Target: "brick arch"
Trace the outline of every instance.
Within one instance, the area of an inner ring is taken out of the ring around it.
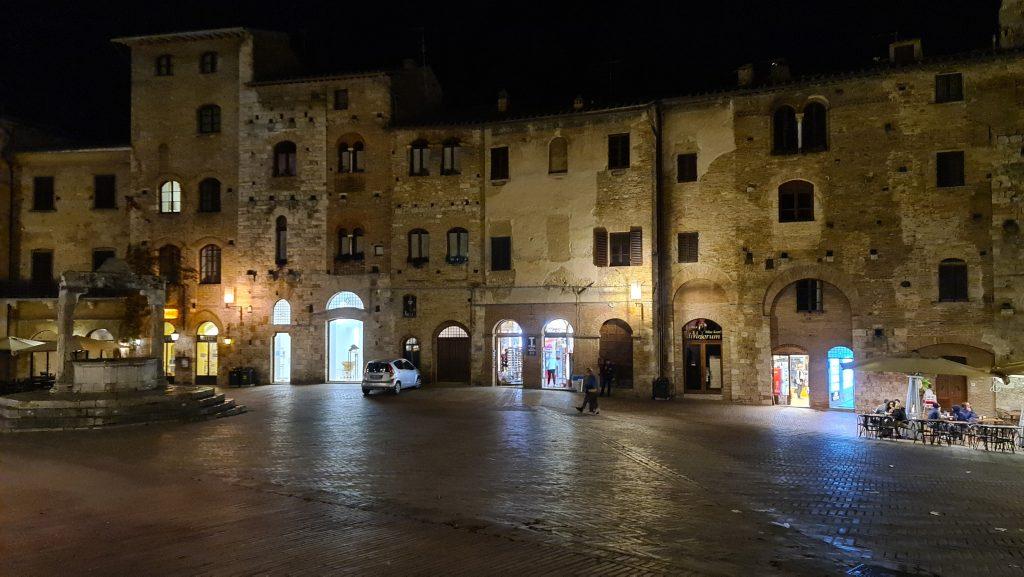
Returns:
[[[849,301],[852,318],[856,318],[860,309],[860,297],[853,280],[846,274],[832,269],[813,265],[804,265],[790,268],[780,273],[767,287],[762,304],[762,312],[764,316],[770,316],[774,302],[780,293],[788,286],[800,280],[808,278],[821,280],[838,288]]]
[[[208,321],[216,325],[222,335],[226,329],[226,324],[211,310],[205,309],[191,314],[191,318],[188,324],[188,329],[186,334],[194,336],[200,325]]]
[[[683,269],[673,276],[673,286],[672,299],[674,303],[681,289],[688,283],[695,280],[706,280],[715,283],[725,292],[729,303],[736,303],[738,299],[735,284],[729,276],[720,269],[711,265],[702,263],[688,264]]]

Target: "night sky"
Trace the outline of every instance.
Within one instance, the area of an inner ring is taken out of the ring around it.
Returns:
[[[785,57],[796,75],[863,68],[885,54],[892,38],[922,37],[926,56],[989,48],[997,28],[999,0],[845,0],[600,2],[396,2],[206,1],[146,2],[54,2],[24,0],[5,2],[0,13],[0,114],[52,125],[88,144],[127,142],[129,117],[128,48],[109,43],[111,37],[218,27],[248,26],[292,33],[294,47],[311,72],[344,72],[395,66],[404,58],[420,56],[421,36],[426,40],[427,59],[443,84],[447,107],[489,106],[498,90],[508,89],[513,107],[566,106],[577,93],[596,101],[628,101],[646,97],[683,94],[731,86],[737,65]]]

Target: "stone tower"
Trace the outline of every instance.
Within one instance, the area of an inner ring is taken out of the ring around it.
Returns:
[[[1007,49],[1024,47],[1024,0],[1002,0],[999,14],[1000,40],[999,44],[1001,48]]]

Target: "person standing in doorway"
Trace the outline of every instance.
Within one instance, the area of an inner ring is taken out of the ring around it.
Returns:
[[[582,413],[584,409],[589,406],[589,412],[592,414],[599,414],[598,401],[598,389],[597,380],[591,368],[587,367],[583,383],[584,399],[582,406],[576,407],[577,411]]]
[[[607,360],[601,368],[600,366],[602,372],[600,380],[600,391],[599,396],[611,396],[614,376],[614,365],[611,360]]]
[[[546,385],[554,385],[558,363],[554,353],[551,353],[548,357],[545,364],[546,374]]]

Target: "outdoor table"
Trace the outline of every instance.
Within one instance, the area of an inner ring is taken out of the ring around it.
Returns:
[[[971,435],[974,441],[974,446],[976,449],[979,442],[983,443],[985,451],[989,450],[990,445],[1004,451],[1007,446],[1014,453],[1017,436],[1019,431],[1019,427],[1012,425],[1002,425],[980,424],[971,425]]]
[[[920,436],[922,443],[929,442],[934,445],[937,440],[940,444],[944,440],[944,435],[947,429],[946,425],[948,421],[944,419],[915,418],[911,420],[916,424],[915,430],[914,440],[915,444]]]

